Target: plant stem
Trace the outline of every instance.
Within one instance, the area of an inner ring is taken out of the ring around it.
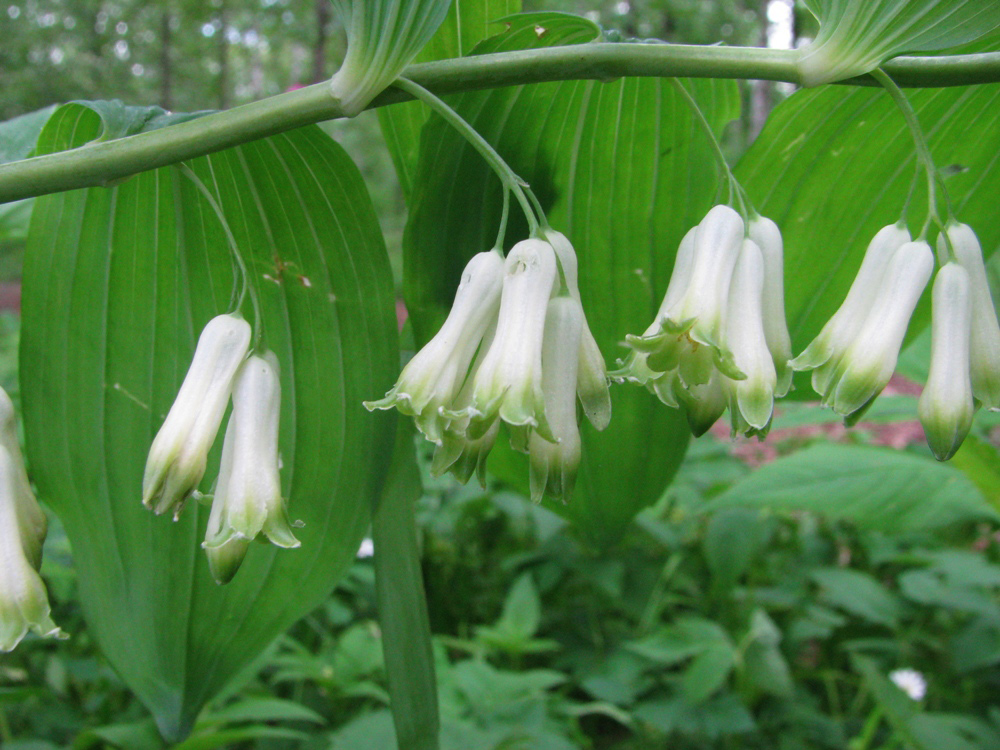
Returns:
[[[938,174],[930,149],[916,113],[906,96],[890,77],[880,69],[875,69],[872,74],[886,90],[902,113],[914,141],[917,155],[926,173],[928,197],[928,213],[920,234],[921,239],[925,238],[928,230],[932,222],[942,227],[937,208],[937,188]]]
[[[527,219],[531,236],[535,236],[538,230],[539,224],[523,188],[526,184],[512,169],[493,147],[475,129],[444,101],[419,85],[405,78],[400,77],[394,82],[394,86],[407,92],[427,105],[460,133],[479,153],[500,179],[505,189],[514,193]]]
[[[80,148],[0,165],[0,203],[66,190],[102,185],[145,171],[210,153],[309,124],[345,116],[338,102],[330,96],[328,84],[324,82],[210,115],[133,136],[90,144]],[[612,80],[623,76],[741,78],[799,82],[796,51],[738,47],[618,43],[593,43],[473,56],[409,66],[404,73],[407,78],[437,94],[569,79]],[[968,55],[896,58],[882,67],[899,86],[952,86],[1000,81],[1000,52]],[[389,88],[369,106],[378,107],[410,99],[401,89]],[[874,78],[866,76],[844,82],[850,85],[874,85]]]
[[[744,190],[735,177],[727,160],[720,144],[711,126],[694,97],[677,78],[670,78],[670,82],[688,105],[705,134],[713,149],[721,170],[728,180],[728,201],[731,206],[734,202],[738,203],[738,210],[744,221],[745,227],[749,228],[749,216],[747,203]]]

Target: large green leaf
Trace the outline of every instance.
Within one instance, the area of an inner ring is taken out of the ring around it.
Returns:
[[[192,161],[190,166],[222,208],[261,300],[263,343],[278,355],[282,381],[281,437],[283,489],[292,518],[303,519],[300,550],[280,551],[270,545],[253,545],[233,583],[221,588],[212,581],[201,549],[208,509],[189,506],[177,523],[150,513],[139,503],[146,452],[176,393],[200,330],[210,318],[230,308],[235,270],[219,218],[191,180],[172,167],[144,173],[116,186],[41,197],[34,212],[25,265],[21,365],[25,426],[31,472],[42,498],[61,516],[72,544],[88,628],[115,668],[154,713],[163,734],[174,739],[188,732],[201,706],[278,634],[325,597],[354,557],[393,450],[393,421],[367,415],[360,401],[392,380],[398,358],[390,272],[377,222],[359,172],[338,145],[313,126]],[[124,134],[149,125],[146,110],[75,104],[58,109],[39,138],[40,153],[80,146],[107,133]],[[211,490],[218,464],[217,444],[201,489]]]
[[[469,93],[448,100],[532,186],[546,208],[551,224],[570,238],[579,254],[581,294],[590,325],[609,365],[625,353],[619,344],[627,332],[640,332],[650,324],[667,285],[676,248],[684,232],[699,221],[711,206],[719,185],[706,139],[669,81],[631,79],[609,83],[574,81]],[[501,186],[480,157],[440,120],[425,126],[418,167],[404,251],[404,280],[406,299],[418,341],[426,341],[441,323],[451,303],[463,266],[471,255],[493,245],[501,211]],[[639,509],[659,497],[684,455],[688,432],[683,418],[634,385],[614,387],[612,425],[601,434],[583,424],[583,460],[574,500],[554,509],[572,519],[593,542],[604,544],[614,540]],[[596,37],[596,27],[582,19],[554,14],[528,14],[508,19],[509,30],[477,47],[482,52],[589,41]],[[726,82],[699,81],[686,84],[702,104],[711,123],[720,130],[739,110],[735,84]],[[506,449],[500,441],[491,458],[491,470],[524,487],[528,471],[523,457]],[[507,245],[525,236],[526,226],[514,208]]]
[[[797,92],[774,111],[761,135],[741,161],[737,173],[761,212],[777,221],[785,238],[786,309],[795,352],[801,351],[840,305],[857,271],[868,242],[880,228],[898,220],[915,177],[914,145],[900,113],[883,91],[827,87],[821,90]],[[925,129],[938,166],[957,165],[947,184],[958,219],[973,226],[988,254],[1000,245],[1000,224],[996,212],[996,195],[1000,193],[1000,85],[907,91]],[[923,179],[914,191],[908,216],[911,231],[917,233],[925,217],[927,202]],[[910,326],[911,335],[917,334],[929,321],[929,304],[922,305]],[[815,397],[806,378],[797,380],[799,397]]]
[[[962,473],[947,465],[908,453],[873,447],[818,444],[764,466],[748,475],[709,503],[707,511],[730,507],[746,507],[815,512],[834,519],[846,519],[864,528],[895,532],[938,528],[948,524],[1000,517]]]
[[[435,35],[416,58],[415,62],[425,62],[469,55],[477,44],[499,30],[493,22],[520,11],[521,0],[453,0],[447,16]],[[413,173],[416,168],[421,129],[431,113],[421,102],[408,102],[378,109],[378,115],[382,131],[394,163],[404,196],[409,197],[412,190]]]

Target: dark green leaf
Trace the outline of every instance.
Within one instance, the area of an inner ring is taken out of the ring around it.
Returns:
[[[836,519],[846,519],[864,528],[898,532],[938,528],[953,523],[982,519],[998,519],[997,514],[963,475],[947,465],[911,454],[876,447],[819,444],[763,466],[708,503],[709,509],[737,506],[778,509],[787,511],[806,510]]]
[[[391,277],[377,222],[359,173],[344,152],[318,129],[310,127],[193,161],[189,165],[216,198],[245,258],[261,301],[264,345],[275,351],[282,367],[281,447],[283,488],[292,518],[303,519],[300,550],[280,551],[270,545],[252,545],[243,567],[230,585],[221,588],[211,580],[201,546],[208,509],[188,507],[178,523],[150,514],[139,502],[146,453],[188,367],[196,338],[208,319],[231,308],[235,270],[219,219],[192,182],[172,167],[145,173],[113,188],[97,188],[41,198],[35,206],[25,265],[21,361],[25,425],[31,472],[41,495],[60,516],[71,540],[88,628],[113,665],[154,714],[163,733],[174,740],[187,734],[201,706],[278,634],[323,599],[353,559],[392,452],[392,421],[366,415],[360,403],[390,384],[398,362]],[[57,111],[39,139],[40,152],[82,146],[107,127],[97,113],[115,110],[106,105],[71,105]],[[218,444],[200,489],[210,492],[217,468]],[[144,118],[122,112],[115,122],[138,123]]]

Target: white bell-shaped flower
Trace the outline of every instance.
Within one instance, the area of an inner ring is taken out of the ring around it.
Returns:
[[[26,498],[22,496],[17,462],[5,446],[0,445],[0,651],[12,651],[31,629],[42,636],[65,637],[51,618],[51,611],[45,586],[35,567],[28,557],[22,537],[22,514],[20,510]]]
[[[237,315],[226,314],[213,318],[202,331],[191,365],[172,406],[150,448],[143,480],[143,504],[158,514],[171,511],[176,519],[188,497],[195,491],[205,472],[208,453],[214,443],[229,400],[233,379],[249,348],[251,333],[250,325]]]
[[[784,296],[784,268],[783,239],[777,224],[768,218],[757,216],[749,222],[748,237],[755,242],[762,253],[764,270],[762,311],[765,338],[772,357],[777,379],[774,396],[779,397],[785,396],[790,389],[793,371],[789,364],[792,357],[791,342],[786,320]]]
[[[263,356],[253,355],[243,365],[237,374],[233,390],[233,409],[225,436],[219,476],[203,547],[210,550],[223,548],[232,539],[252,541],[262,535],[275,545],[285,548],[299,547],[300,543],[294,536],[287,518],[280,482],[278,440],[279,433],[280,383],[276,358],[269,352]],[[215,559],[218,570],[232,577],[237,566],[231,558],[225,567],[223,559]],[[218,553],[218,558],[224,558],[235,550],[231,548]],[[215,577],[222,582],[229,579],[222,575]]]
[[[34,494],[29,483],[18,438],[16,417],[13,404],[5,391],[0,387],[0,447],[6,449],[12,460],[12,468],[17,491],[14,496],[15,500],[15,508],[23,550],[29,562],[35,570],[40,569],[43,543],[47,533],[47,519]]]
[[[610,423],[611,413],[611,403],[607,370],[604,358],[586,320],[586,315],[583,311],[578,282],[578,258],[570,241],[560,232],[547,227],[542,234],[553,248],[563,273],[570,296],[580,304],[581,312],[584,316],[580,344],[577,384],[577,393],[586,416],[596,429],[603,430]]]
[[[981,246],[973,230],[966,224],[951,223],[945,229],[958,262],[968,273],[971,308],[970,375],[974,397],[986,408],[992,410],[1000,410],[1000,327],[988,284]],[[944,237],[938,237],[939,252],[945,254],[946,246]]]
[[[975,409],[970,374],[970,344],[972,320],[969,275],[961,265],[951,261],[938,271],[933,287],[932,298],[932,343],[929,376],[918,402],[918,412],[928,443],[937,459],[943,461],[952,457],[968,434]]]
[[[837,364],[824,398],[824,403],[831,405],[836,412],[849,418],[860,416],[887,384],[893,373],[904,336],[914,309],[931,275],[934,265],[934,254],[927,242],[910,242],[903,245],[893,254],[865,319]]]
[[[530,492],[532,499],[539,502],[545,493],[565,502],[572,494],[581,455],[581,443],[576,410],[576,397],[580,344],[585,321],[581,304],[571,296],[560,296],[551,300],[547,306],[542,357],[542,377],[546,412],[550,429],[557,442],[549,441],[533,431],[528,439],[528,449],[530,468]]]
[[[471,418],[468,429],[468,437],[477,439],[486,433],[498,417],[509,425],[536,429],[545,437],[551,437],[545,416],[541,356],[547,303],[558,280],[555,252],[547,242],[535,238],[518,242],[510,251],[505,262],[505,274],[495,337],[475,377],[471,402],[467,410]]]
[[[750,238],[743,243],[733,274],[725,323],[725,344],[732,353],[736,366],[747,376],[741,380],[723,379],[729,395],[729,405],[734,433],[765,434],[771,422],[777,379],[776,371],[765,333],[763,301],[765,279],[764,256],[757,244]]]
[[[368,410],[398,408],[399,412],[414,417],[417,427],[428,440],[440,445],[449,418],[442,412],[454,408],[453,403],[467,377],[470,364],[481,346],[485,334],[496,321],[504,279],[504,260],[497,252],[489,251],[474,255],[465,268],[449,315],[439,331],[404,367],[396,383],[383,399],[364,403]]]

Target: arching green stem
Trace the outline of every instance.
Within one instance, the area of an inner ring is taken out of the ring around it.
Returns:
[[[524,190],[526,184],[511,168],[488,142],[475,129],[444,101],[423,87],[401,76],[394,82],[394,86],[401,89],[427,105],[453,127],[475,148],[497,175],[506,190],[510,190],[515,196],[522,208],[528,222],[530,234],[535,237],[539,228],[539,224]]]
[[[218,219],[224,231],[230,248],[231,254],[242,281],[242,288],[238,299],[235,303],[235,308],[239,310],[248,295],[254,312],[254,348],[258,348],[262,332],[260,307],[255,288],[250,282],[247,267],[223,212],[215,198],[204,183],[192,169],[184,162],[175,165],[182,174],[189,179],[207,201]]]

